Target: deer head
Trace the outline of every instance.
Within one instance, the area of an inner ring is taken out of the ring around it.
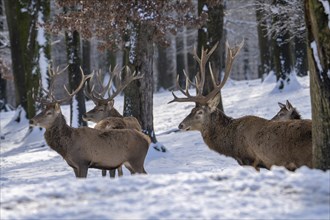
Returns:
[[[280,108],[280,111],[270,120],[275,120],[282,121],[286,120],[301,119],[301,117],[298,111],[292,105],[288,100],[286,100],[286,104],[284,104],[280,102],[278,102],[278,104]]]
[[[130,69],[126,66],[126,76],[123,82],[121,79],[121,74],[122,70],[116,66],[111,72],[111,66],[109,69],[110,77],[108,83],[103,87],[100,72],[97,72],[96,76],[97,80],[101,87],[101,91],[96,93],[95,88],[95,84],[90,88],[85,87],[85,94],[93,101],[96,106],[91,110],[87,112],[83,115],[83,120],[87,121],[91,121],[96,123],[105,118],[111,116],[116,117],[121,116],[114,108],[114,98],[119,94],[133,81],[137,79],[140,79],[144,76],[141,74],[136,74],[135,70],[132,74]],[[115,79],[117,82],[117,89],[113,88],[113,82]],[[108,94],[108,98],[103,98],[107,92]],[[111,95],[110,91],[113,91]]]
[[[179,77],[177,77],[177,85],[181,93],[187,97],[179,98],[172,92],[174,99],[168,103],[177,102],[196,102],[196,107],[192,109],[191,113],[180,123],[179,128],[183,130],[201,130],[203,125],[209,121],[209,115],[216,110],[220,100],[220,95],[219,91],[225,84],[229,76],[232,65],[235,58],[244,44],[243,40],[239,45],[232,48],[226,42],[227,53],[226,66],[224,75],[223,79],[221,83],[216,82],[216,78],[212,70],[211,64],[209,62],[209,70],[213,84],[213,89],[210,93],[206,95],[202,95],[205,79],[205,70],[207,62],[209,58],[215,50],[218,44],[216,44],[209,50],[202,48],[201,57],[198,57],[195,49],[193,53],[195,59],[199,65],[199,71],[195,78],[196,83],[195,84],[190,81],[187,75],[184,70],[186,78],[186,85],[184,90],[178,85]],[[196,87],[196,96],[191,95],[188,90],[190,83]]]
[[[51,78],[50,83],[49,90],[41,89],[46,93],[46,97],[34,97],[35,100],[40,103],[45,107],[41,112],[30,120],[30,124],[34,126],[39,126],[47,129],[47,128],[51,127],[55,120],[61,113],[60,104],[65,102],[69,100],[80,91],[80,90],[83,86],[85,81],[91,77],[92,77],[92,73],[91,75],[84,75],[83,71],[80,67],[81,77],[81,81],[79,85],[74,91],[70,93],[65,85],[64,84],[64,88],[67,94],[67,97],[60,99],[56,99],[54,95],[54,91],[55,79],[67,69],[65,68],[61,70],[62,71],[51,69],[49,67],[50,76]]]

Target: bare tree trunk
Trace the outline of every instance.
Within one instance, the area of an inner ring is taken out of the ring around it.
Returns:
[[[310,78],[312,110],[312,129],[313,151],[313,163],[314,167],[324,170],[330,169],[330,22],[325,10],[325,6],[319,0],[305,0],[305,12],[308,35],[308,62],[310,73]],[[325,1],[324,4],[329,5],[329,1]]]
[[[133,116],[137,118],[140,123],[145,134],[147,134],[151,139],[152,143],[156,144],[157,141],[153,125],[153,90],[154,92],[153,83],[153,59],[154,47],[152,42],[153,30],[149,26],[145,25],[141,25],[138,27],[136,27],[136,36],[130,36],[136,40],[136,45],[130,49],[128,57],[126,56],[125,60],[131,62],[133,61],[132,65],[135,71],[140,72],[145,75],[142,79],[133,81],[125,90],[124,111],[124,116]],[[155,145],[154,148],[162,151],[166,151],[164,146],[160,146]]]
[[[267,31],[265,29],[266,26],[265,21],[262,20],[263,14],[262,8],[257,7],[256,10],[257,27],[258,33],[258,37],[260,56],[260,62],[261,62],[258,73],[259,77],[259,78],[263,78],[265,74],[266,76],[271,71],[271,67],[270,48],[272,47],[269,47],[271,42],[266,35],[267,35]],[[265,2],[265,0],[256,0],[257,5],[259,6]]]
[[[3,78],[4,74],[3,72],[4,70],[5,62],[2,60],[0,60],[0,103],[0,111],[4,110],[2,109],[6,110],[5,106],[7,102],[6,85],[7,84],[5,79]],[[0,0],[0,16],[3,17],[4,17],[3,2],[4,1]],[[0,22],[0,32],[3,32],[4,30],[4,25],[2,19]],[[2,48],[6,45],[3,45],[0,41],[0,47]]]
[[[176,65],[177,73],[179,76],[179,85],[182,87],[184,87],[185,83],[185,76],[183,72],[185,70],[184,61],[184,55],[182,54],[186,53],[182,51],[183,45],[183,40],[181,34],[177,35],[176,35],[175,39],[175,43],[174,44],[176,48],[175,55],[176,55],[175,60],[176,58]]]
[[[167,55],[167,48],[165,48],[159,45],[158,48],[158,61],[157,65],[158,73],[158,86],[157,90],[159,90],[161,88],[166,89],[172,86],[173,85],[169,75],[167,75],[168,71],[166,70],[169,68],[167,64],[168,64]]]
[[[82,68],[85,74],[90,74],[91,72],[91,44],[89,40],[82,39]]]
[[[295,44],[295,48],[294,50],[295,52],[296,62],[295,66],[297,73],[298,76],[307,76],[308,66],[307,52],[306,37],[303,38],[303,40],[298,38],[299,37],[295,37],[294,40]]]
[[[209,49],[213,47],[217,42],[221,43],[210,58],[209,62],[211,62],[212,67],[213,71],[216,75],[217,79],[215,80],[220,81],[221,77],[222,68],[223,64],[220,62],[223,60],[222,56],[225,45],[223,38],[224,13],[224,5],[223,1],[218,1],[208,5],[208,1],[204,0],[198,0],[198,12],[200,15],[203,10],[208,13],[208,22],[205,26],[198,30],[198,44],[197,51],[200,55],[200,53],[202,46]],[[206,69],[205,84],[203,91],[203,94],[207,94],[213,89],[213,85],[211,77],[208,68]],[[222,97],[219,103],[218,108],[223,111]],[[206,9],[207,6],[207,12]]]
[[[69,82],[72,91],[77,88],[81,80],[80,67],[81,63],[80,56],[80,37],[77,31],[71,32],[66,32],[67,57],[69,65],[68,69],[69,75]],[[86,122],[82,120],[82,115],[86,112],[85,101],[83,90],[80,90],[72,99],[70,103],[70,110],[71,108],[70,115],[71,115],[70,120],[70,125],[74,127],[87,126]]]
[[[32,1],[27,0],[17,1],[6,0],[5,3],[7,20],[11,46],[11,51],[16,97],[16,106],[21,105],[26,112],[27,118],[31,118],[35,115],[36,109],[35,101],[33,99],[33,93],[38,96],[40,73],[40,48],[38,32],[41,29],[36,25],[41,22],[38,19],[40,14],[44,15],[44,19],[49,16],[50,5],[49,1],[44,1],[40,0]],[[48,62],[44,65],[48,66]]]
[[[293,69],[294,64],[293,63],[292,55],[293,53],[291,48],[291,44],[289,40],[290,38],[289,33],[283,33],[285,34],[280,34],[274,39],[273,40],[274,68],[276,75],[278,83],[278,89],[281,90],[290,82],[291,73]],[[275,5],[280,4],[286,4],[286,2],[282,0],[273,0],[273,4]],[[275,23],[279,22],[277,17],[276,19],[274,19],[273,23]]]

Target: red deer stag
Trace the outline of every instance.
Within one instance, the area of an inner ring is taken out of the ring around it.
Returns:
[[[144,162],[148,149],[150,141],[142,134],[134,129],[129,129],[102,131],[87,127],[73,128],[67,125],[64,117],[61,112],[60,103],[70,99],[83,87],[84,81],[92,76],[84,76],[82,69],[81,71],[82,79],[78,88],[73,92],[67,97],[61,100],[55,99],[52,89],[55,87],[53,85],[55,77],[59,75],[54,73],[51,81],[50,88],[48,92],[48,98],[40,98],[37,100],[47,107],[40,113],[30,120],[30,124],[36,126],[40,126],[46,129],[44,137],[48,145],[65,159],[69,166],[73,168],[76,177],[87,177],[88,168],[107,169],[115,169],[124,164],[131,173],[146,173],[144,166]]]
[[[116,66],[111,72],[111,67],[109,68],[110,76],[109,80],[106,86],[103,87],[100,72],[96,73],[96,78],[102,89],[98,94],[95,90],[95,84],[89,89],[91,91],[89,92],[87,87],[85,87],[85,94],[94,102],[96,106],[91,110],[83,115],[83,120],[87,121],[91,121],[97,123],[94,128],[99,130],[120,129],[134,129],[138,131],[142,131],[141,126],[138,121],[135,117],[123,117],[114,107],[114,98],[123,91],[125,87],[135,80],[143,77],[143,75],[132,73],[128,67],[126,70],[127,73],[125,81],[122,84],[120,80],[117,80],[117,90],[112,89],[112,85],[115,79],[120,77],[121,69]],[[118,176],[122,176],[123,174],[121,165],[118,169]],[[113,178],[115,177],[115,170],[110,170],[110,177]],[[110,92],[110,90],[115,91],[111,94],[108,94],[108,98],[103,98],[107,91]],[[102,176],[106,176],[106,170],[102,170]]]
[[[195,96],[190,95],[188,89],[191,82],[186,75],[186,91],[179,87],[179,90],[187,97],[179,98],[173,93],[174,99],[168,103],[177,102],[195,102],[196,106],[186,118],[179,124],[179,129],[187,131],[192,130],[197,130],[201,132],[204,141],[209,148],[219,153],[236,159],[240,165],[251,165],[257,169],[260,166],[264,166],[269,169],[273,165],[284,166],[291,170],[304,165],[312,168],[312,151],[311,124],[311,120],[272,121],[262,118],[254,116],[246,116],[235,119],[226,115],[217,108],[220,98],[219,90],[224,86],[230,72],[234,59],[243,45],[243,41],[238,47],[231,48],[226,44],[227,50],[226,67],[223,81],[219,83],[216,82],[211,66],[209,66],[214,88],[211,92],[204,96],[202,92],[204,86],[205,76],[205,67],[207,62],[217,45],[214,46],[210,51],[202,49],[200,59],[197,55],[196,50],[194,50],[194,59],[198,62],[200,70],[199,75],[196,76],[196,85],[197,91]]]
[[[291,103],[290,103],[287,99],[286,104],[284,104],[280,102],[278,102],[278,104],[280,108],[280,111],[270,120],[280,120],[278,121],[285,120],[298,120],[302,119],[300,113],[293,107]]]

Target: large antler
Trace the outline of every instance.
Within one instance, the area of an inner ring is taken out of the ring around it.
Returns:
[[[199,66],[199,73],[196,74],[195,78],[196,84],[193,84],[189,79],[185,71],[184,72],[186,79],[186,86],[185,91],[180,87],[178,82],[179,80],[179,74],[177,77],[177,85],[179,89],[186,97],[180,98],[175,95],[173,91],[172,92],[174,99],[168,103],[177,102],[194,102],[204,106],[207,102],[215,96],[225,84],[229,76],[233,62],[235,58],[244,44],[244,39],[240,44],[236,46],[231,48],[226,41],[227,56],[226,61],[226,66],[224,76],[222,82],[218,84],[216,81],[216,78],[212,70],[211,64],[209,62],[209,70],[213,84],[213,90],[208,94],[205,97],[202,93],[205,81],[205,74],[206,64],[211,55],[215,50],[219,43],[216,43],[210,50],[206,50],[202,47],[201,55],[200,59],[198,56],[195,48],[193,53],[194,59],[198,62]],[[196,96],[191,96],[189,92],[188,93],[189,84],[196,85]]]
[[[95,91],[95,85],[93,85],[89,92],[86,87],[85,89],[85,93],[89,98],[93,100],[94,103],[108,103],[108,101],[112,100],[120,93],[133,81],[137,79],[141,79],[143,76],[143,74],[136,74],[135,70],[133,73],[132,73],[129,67],[126,66],[126,76],[123,82],[121,82],[121,74],[119,74],[123,71],[116,65],[112,72],[111,71],[111,66],[109,70],[110,74],[110,77],[108,82],[106,86],[102,86],[102,82],[100,79],[101,77],[97,73],[98,81],[102,88],[101,87],[101,92],[99,92],[99,93]],[[113,87],[113,81],[116,80],[116,78],[118,83],[116,90]],[[107,91],[108,93],[108,98],[104,98],[104,96]],[[113,90],[112,94],[109,92]]]
[[[39,102],[43,104],[49,104],[60,103],[58,104],[65,102],[69,100],[80,91],[84,84],[87,79],[91,78],[93,74],[88,75],[84,75],[84,73],[81,67],[80,66],[81,80],[78,86],[75,90],[70,93],[65,85],[63,86],[68,96],[62,99],[56,99],[54,93],[55,82],[56,78],[64,72],[68,67],[67,65],[65,68],[61,70],[60,71],[58,67],[55,69],[49,68],[50,81],[49,86],[49,90],[47,91],[46,89],[42,88],[42,89],[46,94],[46,98],[44,97],[39,98],[35,97],[33,98],[38,102]]]

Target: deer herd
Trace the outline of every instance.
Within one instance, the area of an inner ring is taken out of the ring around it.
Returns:
[[[120,80],[123,70],[117,66],[110,72],[109,82],[104,86],[101,74],[98,72],[85,75],[81,68],[81,80],[79,85],[71,94],[64,85],[67,97],[60,99],[56,99],[54,92],[55,79],[65,71],[50,70],[51,77],[49,90],[41,89],[46,93],[45,97],[35,97],[36,101],[41,103],[44,108],[40,113],[30,120],[31,125],[45,128],[44,138],[49,146],[64,158],[68,165],[73,168],[76,177],[87,177],[88,168],[102,169],[102,175],[106,177],[106,171],[110,170],[110,177],[115,177],[115,170],[118,169],[118,176],[123,176],[122,164],[132,173],[146,174],[144,163],[150,143],[150,138],[143,133],[140,123],[135,117],[123,117],[114,107],[114,98],[123,91],[123,89],[133,81],[144,77],[139,73],[131,72],[129,68],[125,69],[126,74],[124,80]],[[190,113],[178,126],[180,130],[185,131],[195,130],[200,132],[204,141],[209,148],[223,155],[234,158],[241,165],[251,166],[258,170],[262,168],[270,169],[273,165],[282,166],[292,171],[302,166],[313,168],[312,159],[312,145],[311,120],[301,118],[298,112],[288,100],[285,104],[279,103],[280,110],[271,120],[251,115],[235,118],[230,117],[217,108],[220,100],[220,90],[225,84],[229,76],[233,62],[243,45],[243,42],[235,47],[231,47],[226,43],[227,57],[223,80],[219,83],[213,71],[210,62],[208,65],[209,71],[206,71],[206,66],[210,57],[217,47],[217,43],[209,50],[202,48],[200,57],[194,49],[193,56],[198,64],[199,70],[195,77],[195,81],[190,80],[185,71],[186,81],[185,89],[179,86],[179,77],[177,77],[177,88],[185,97],[179,97],[172,92],[174,99],[168,103],[179,102],[194,102],[195,106]],[[79,92],[83,87],[85,95],[94,102],[95,107],[83,115],[83,120],[96,123],[95,128],[85,127],[73,128],[68,125],[59,105],[69,100]],[[203,90],[207,73],[210,74],[213,84],[213,90],[207,94],[203,94]],[[193,85],[196,89],[196,95],[191,95],[188,90]],[[113,87],[116,82],[116,91]]]

